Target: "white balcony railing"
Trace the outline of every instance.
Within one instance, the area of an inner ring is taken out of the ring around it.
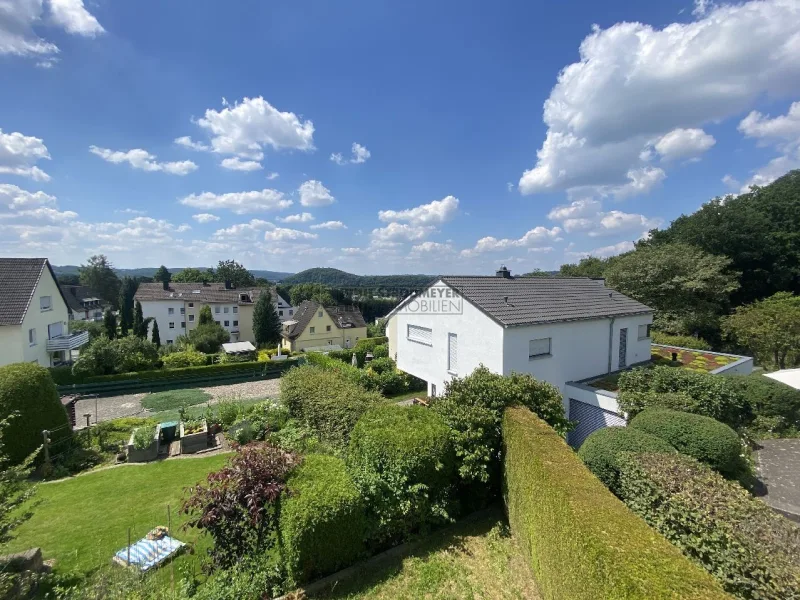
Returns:
[[[74,350],[88,343],[89,339],[89,331],[83,331],[81,332],[69,333],[55,336],[47,340],[46,345],[46,350],[50,352],[54,352],[66,350]]]

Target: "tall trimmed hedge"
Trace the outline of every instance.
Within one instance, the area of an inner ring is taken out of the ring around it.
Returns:
[[[282,502],[279,524],[287,573],[292,586],[332,573],[353,563],[365,553],[364,537],[366,529],[366,520],[363,501],[342,460],[332,456],[311,454],[306,456],[301,465],[288,481],[288,495]]]
[[[667,366],[657,366],[650,368],[636,368],[622,373],[619,378],[619,398],[620,408],[632,417],[638,412],[658,401],[658,394],[678,394],[686,399],[686,404],[679,409],[686,411],[711,417],[736,429],[752,420],[750,406],[740,389],[729,378]],[[673,403],[670,408],[680,408]]]
[[[522,408],[511,408],[505,411],[503,422],[505,497],[511,528],[530,563],[543,597],[553,600],[588,600],[611,599],[640,600],[731,600],[713,578],[681,555],[680,551],[630,511],[593,476],[559,434],[529,411]]]
[[[800,528],[771,509],[764,503],[751,497],[738,483],[727,481],[708,467],[687,456],[655,454],[629,455],[620,458],[620,496],[630,508],[659,531],[695,562],[700,564],[720,581],[726,590],[742,599],[787,600],[800,598]]]
[[[355,345],[356,350],[372,351],[375,347],[375,346],[388,344],[388,337],[384,337],[364,338],[360,339]]]
[[[586,438],[578,451],[578,455],[590,471],[600,479],[612,492],[616,492],[619,474],[618,459],[621,452],[676,452],[675,448],[667,441],[646,431],[641,431],[631,427],[606,427],[595,431]]]
[[[755,418],[751,426],[755,434],[769,434],[780,435],[786,432],[800,431],[800,390],[795,389],[790,386],[760,374],[747,376],[737,375],[726,376],[728,380],[738,389],[752,408]]]
[[[681,347],[686,348],[700,350],[711,350],[711,344],[702,338],[696,338],[691,336],[679,335],[672,335],[655,330],[651,332],[651,339],[652,343],[656,344]]]
[[[16,413],[4,435],[4,450],[12,464],[18,464],[43,444],[42,430],[57,430],[50,434],[51,443],[55,444],[71,436],[71,429],[66,411],[60,400],[52,379],[47,369],[32,363],[15,363],[0,368],[0,419],[5,419]]]
[[[662,408],[651,408],[643,411],[631,420],[629,429],[638,430],[662,439],[680,452],[696,459],[706,464],[724,475],[734,476],[742,469],[742,462],[740,456],[742,452],[742,445],[736,432],[728,426],[709,417]],[[639,452],[652,451],[640,448]]]
[[[370,521],[369,539],[374,545],[381,546],[406,539],[415,532],[428,530],[431,526],[448,521],[451,517],[451,489],[455,481],[455,455],[447,426],[440,416],[426,408],[417,406],[405,407],[384,404],[369,411],[359,420],[352,433],[348,455],[348,466],[365,501]]]
[[[317,432],[322,440],[338,448],[346,447],[351,432],[359,419],[367,410],[383,401],[380,393],[368,391],[337,371],[328,370],[312,365],[306,365],[292,369],[284,374],[281,379],[280,390],[281,399],[293,418],[305,423]]]

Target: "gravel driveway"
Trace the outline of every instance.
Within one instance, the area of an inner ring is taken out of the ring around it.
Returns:
[[[86,421],[83,415],[90,412],[90,421],[95,423],[95,412],[97,409],[97,421],[100,422],[123,417],[136,416],[147,416],[150,412],[142,408],[141,401],[148,394],[133,394],[95,399],[79,400],[76,404],[76,419],[78,428],[84,425]],[[211,395],[210,404],[216,404],[220,399],[227,398],[241,400],[256,398],[276,398],[279,394],[280,378],[275,378],[234,384],[199,388]]]

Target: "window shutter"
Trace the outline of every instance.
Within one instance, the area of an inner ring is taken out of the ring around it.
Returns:
[[[432,345],[432,330],[428,328],[418,326],[409,324],[408,327],[408,338],[414,341],[417,341],[425,344]]]
[[[541,355],[545,355],[550,353],[550,338],[542,338],[540,339],[530,340],[529,345],[529,357],[532,357]]]
[[[454,373],[458,373],[458,358],[457,335],[458,334],[450,333],[448,335],[448,371]]]

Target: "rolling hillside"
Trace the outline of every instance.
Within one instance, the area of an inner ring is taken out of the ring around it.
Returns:
[[[156,271],[158,267],[147,267],[131,269],[117,268],[115,271],[119,277],[127,276],[136,277],[152,277]],[[293,275],[292,273],[263,270],[250,270],[256,278],[264,278],[271,281],[279,281]],[[66,274],[73,274],[77,276],[79,267],[76,265],[69,265],[55,266],[52,267],[57,275]],[[185,268],[168,268],[173,275],[178,273]],[[201,269],[207,269],[207,267],[197,267]]]
[[[435,276],[418,274],[400,275],[370,275],[366,276],[356,275],[332,268],[312,268],[283,279],[283,285],[292,285],[304,283],[317,283],[336,288],[418,288],[429,284]]]

